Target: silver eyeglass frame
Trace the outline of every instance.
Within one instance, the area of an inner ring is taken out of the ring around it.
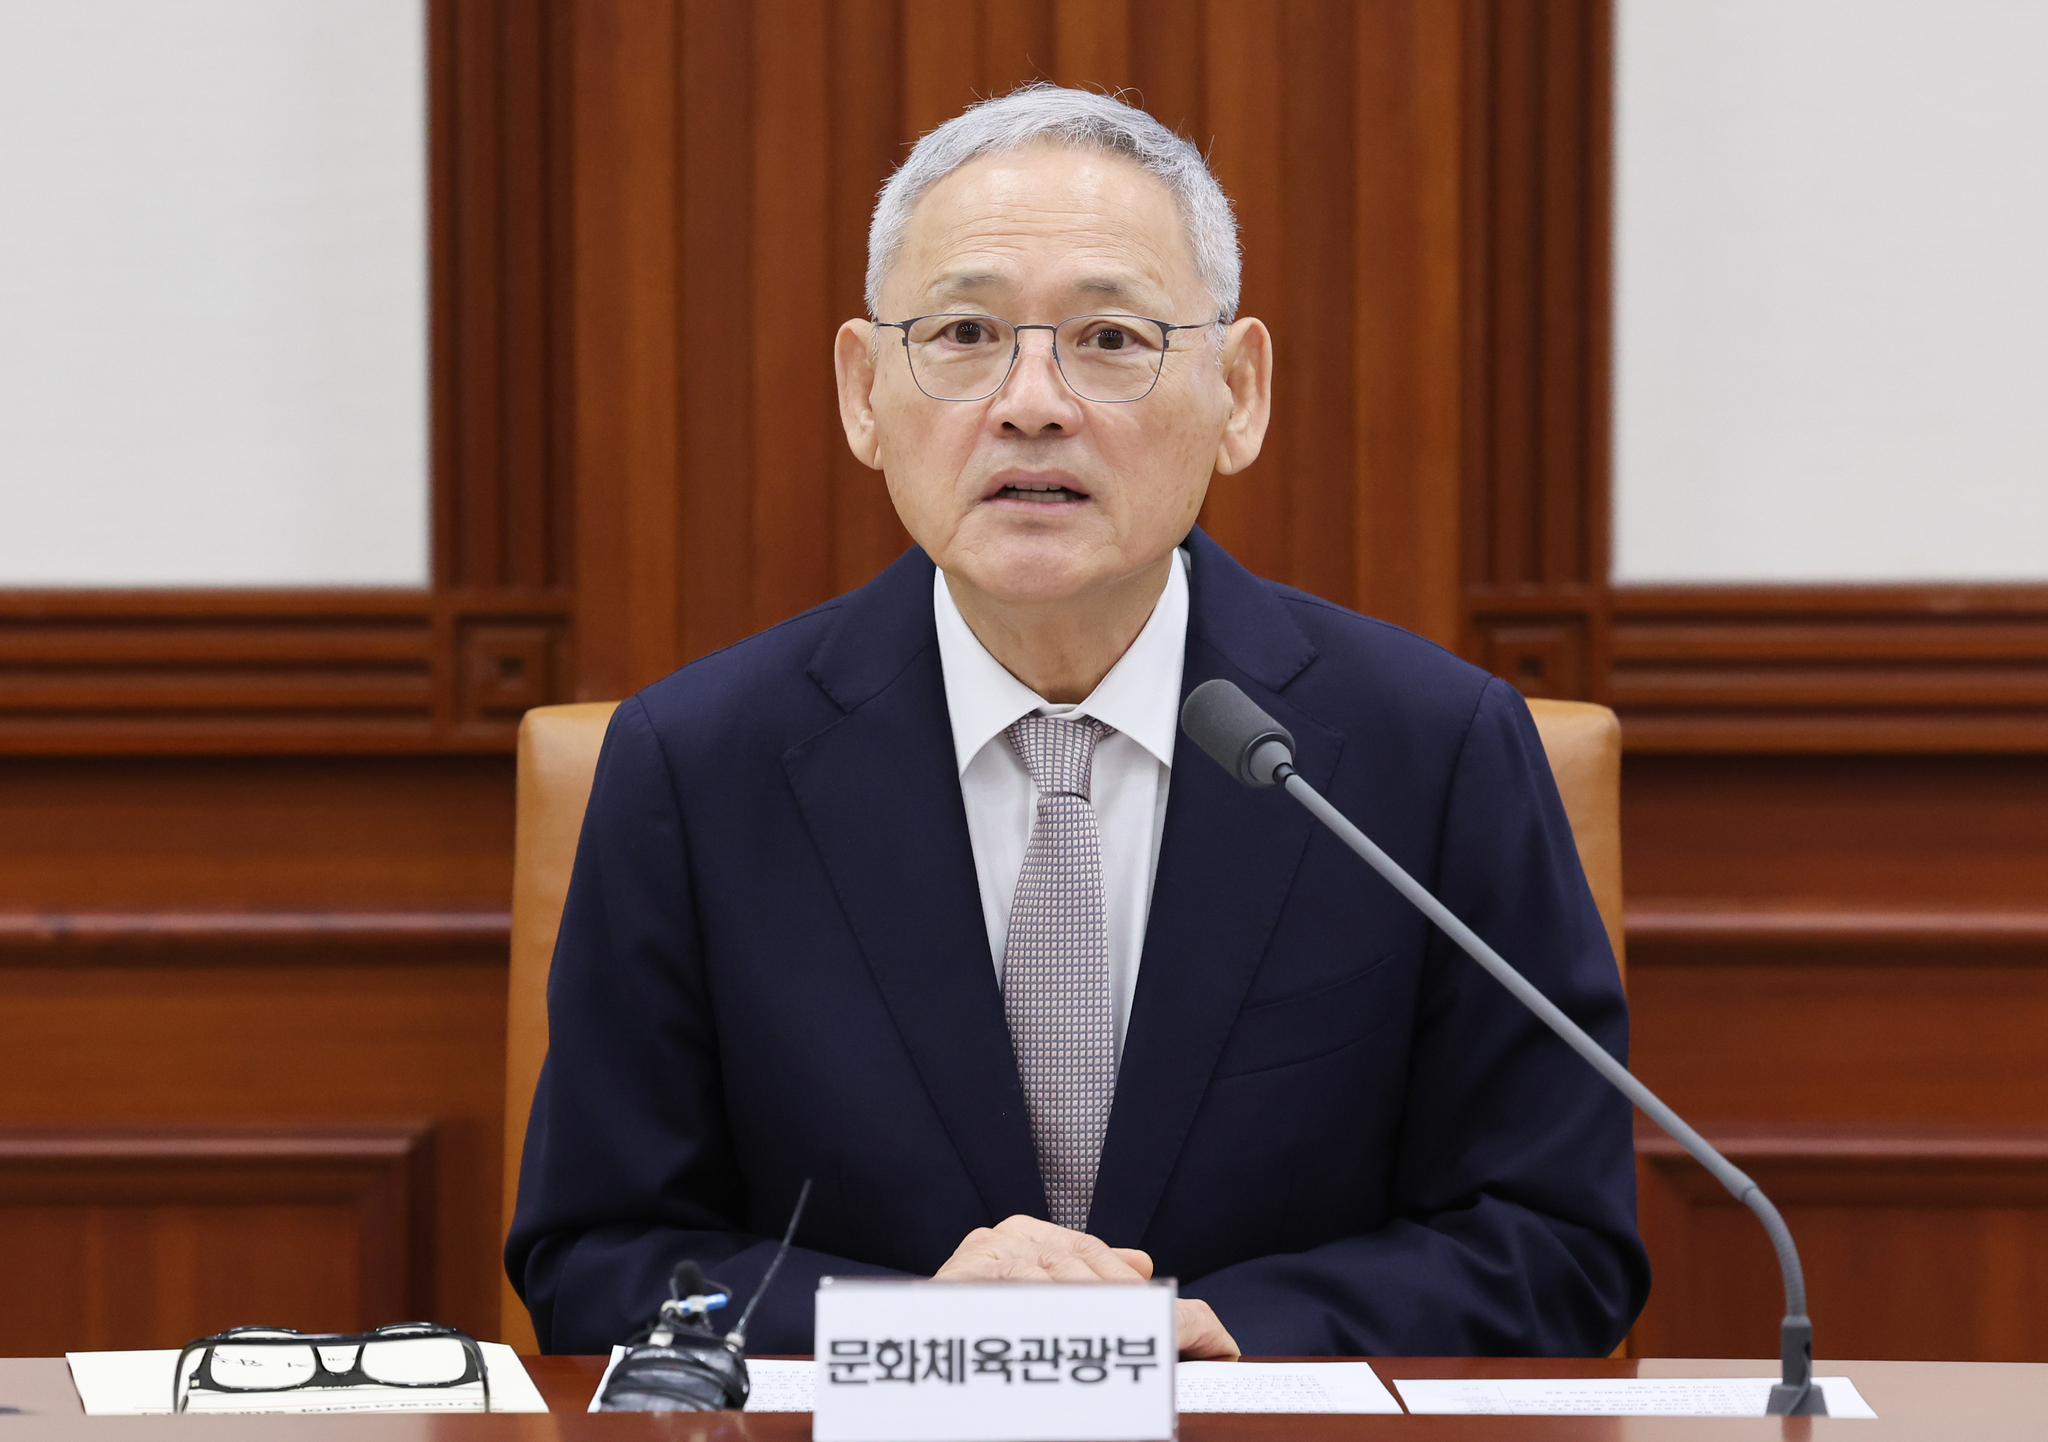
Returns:
[[[1056,324],[1037,323],[1021,324],[984,312],[942,312],[916,316],[899,322],[872,321],[877,328],[898,328],[912,381],[927,398],[950,403],[975,403],[996,396],[1007,384],[1021,355],[1022,338],[1025,331],[1044,330],[1053,333],[1052,356],[1061,380],[1076,397],[1092,404],[1129,404],[1151,395],[1163,374],[1165,358],[1172,353],[1172,334],[1178,331],[1203,330],[1228,324],[1221,315],[1203,323],[1171,323],[1152,317],[1118,313],[1087,313],[1069,317]],[[1149,385],[1137,396],[1106,399],[1089,396],[1079,389],[1068,376],[1059,355],[1058,332],[1073,321],[1096,319],[1126,322],[1141,321],[1158,329],[1161,334],[1160,358]],[[1013,339],[1009,361],[996,385],[979,395],[960,397],[935,395],[925,388],[909,352],[909,329],[920,322],[938,319],[987,320],[1011,328]]]

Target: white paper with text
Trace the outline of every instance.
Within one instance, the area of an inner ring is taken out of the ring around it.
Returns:
[[[1763,1417],[1775,1377],[1713,1378],[1395,1379],[1395,1384],[1410,1412],[1417,1414],[1636,1416],[1708,1417],[1727,1416]],[[1876,1415],[1847,1376],[1814,1378],[1823,1389],[1829,1416],[1840,1419],[1874,1419]]]

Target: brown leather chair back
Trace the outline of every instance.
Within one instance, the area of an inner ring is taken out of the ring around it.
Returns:
[[[532,1100],[548,1044],[546,985],[580,832],[605,731],[617,702],[547,706],[526,712],[518,736],[515,856],[507,1026],[503,1195],[502,1225],[508,1232],[517,1196],[518,1171]],[[524,1353],[539,1351],[529,1316],[508,1279],[501,1277],[500,1338]]]
[[[1615,713],[1603,706],[1584,702],[1532,699],[1527,703],[1539,732],[1573,832],[1581,863],[1610,939],[1616,960],[1625,977],[1620,821],[1621,728]]]
[[[530,1106],[547,1046],[546,982],[599,750],[616,702],[542,707],[527,712],[519,732],[515,861],[508,1013],[503,1209],[503,1226],[509,1230]],[[1529,703],[1560,790],[1582,862],[1619,961],[1622,955],[1619,801],[1620,725],[1611,710],[1586,703],[1534,700]],[[503,1283],[500,1338],[523,1352],[538,1351],[530,1319],[508,1280]]]

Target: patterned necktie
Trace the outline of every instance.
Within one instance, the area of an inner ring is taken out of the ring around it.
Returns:
[[[1038,792],[1036,817],[1010,912],[1003,966],[1004,1011],[1014,1047],[1052,1222],[1075,1229],[1085,1229],[1114,1087],[1114,1034],[1099,831],[1090,796],[1092,756],[1097,743],[1113,730],[1099,722],[1030,715],[1008,726],[1003,734],[1024,762]]]

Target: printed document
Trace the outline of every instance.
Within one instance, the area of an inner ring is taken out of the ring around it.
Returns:
[[[1672,1378],[1500,1379],[1396,1379],[1395,1384],[1411,1414],[1642,1416],[1763,1416],[1775,1377],[1715,1378]],[[1824,1392],[1829,1417],[1874,1419],[1876,1415],[1847,1376],[1815,1377]]]

